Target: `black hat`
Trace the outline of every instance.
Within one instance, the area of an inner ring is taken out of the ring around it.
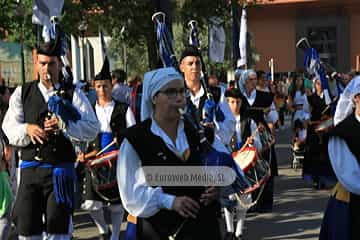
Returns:
[[[188,56],[191,56],[200,57],[200,52],[197,47],[190,45],[188,45],[184,50],[181,55],[180,59],[180,63],[183,59],[184,58]]]
[[[51,40],[48,42],[41,43],[37,50],[37,53],[43,55],[49,56],[53,56],[60,57],[61,55],[61,42],[59,38],[54,39],[56,40]]]
[[[111,77],[110,70],[109,61],[106,55],[101,71],[95,76],[94,80],[109,80],[113,79]]]
[[[241,98],[242,100],[243,95],[242,95],[240,90],[236,88],[229,88],[231,89],[227,89],[225,92],[225,97],[230,97],[238,99]]]

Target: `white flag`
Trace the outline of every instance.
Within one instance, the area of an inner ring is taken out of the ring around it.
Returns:
[[[33,0],[33,9],[32,22],[35,24],[48,26],[50,24],[50,20],[52,16],[60,17],[64,3],[64,0]]]
[[[209,36],[209,57],[210,61],[219,63],[224,61],[225,45],[225,33],[224,29],[222,25],[222,21],[217,17],[212,17],[211,19],[210,17]]]
[[[247,64],[247,22],[246,7],[244,6],[242,10],[241,23],[240,27],[239,46],[240,54],[240,58],[237,65],[239,67]]]

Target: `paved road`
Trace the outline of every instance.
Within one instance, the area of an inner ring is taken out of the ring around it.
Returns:
[[[297,239],[306,240],[317,240],[320,229],[321,221],[329,193],[329,190],[314,190],[309,183],[304,182],[301,178],[301,171],[296,171],[290,168],[291,158],[290,143],[291,130],[288,128],[277,133],[277,144],[276,148],[279,166],[279,176],[275,181],[275,205],[272,213],[262,214],[248,214],[245,232],[245,236],[247,240],[258,240],[262,239],[267,240],[293,240]],[[80,239],[97,239],[97,233],[96,229],[85,212],[77,212],[75,218],[75,231],[74,236]]]
[[[288,128],[277,133],[277,142],[276,149],[279,166],[279,175],[275,180],[275,200],[273,212],[270,214],[261,214],[259,215],[249,214],[246,223],[246,239],[253,240],[257,240],[261,239],[268,240],[293,240],[297,239],[306,240],[314,240],[318,239],[323,213],[326,206],[329,194],[329,190],[316,190],[312,188],[310,184],[302,180],[300,170],[294,171],[291,166],[292,155],[289,144],[292,131]]]

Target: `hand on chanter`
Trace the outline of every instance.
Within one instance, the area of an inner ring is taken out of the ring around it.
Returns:
[[[44,128],[45,132],[53,133],[59,130],[59,119],[57,117],[53,117],[44,121]]]
[[[200,206],[196,201],[189,197],[185,196],[180,196],[176,197],[173,203],[172,208],[175,211],[180,215],[185,218],[189,218],[190,217],[195,219],[199,211],[200,207]]]
[[[46,133],[39,125],[33,124],[27,124],[26,129],[27,136],[28,134],[30,138],[32,143],[35,144],[38,142],[41,144],[43,144],[44,140],[46,140],[47,136],[46,137]]]

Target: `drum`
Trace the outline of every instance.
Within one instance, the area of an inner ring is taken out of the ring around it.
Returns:
[[[118,187],[116,176],[116,164],[118,156],[119,150],[114,150],[109,152],[102,154],[98,156],[93,159],[88,160],[87,167],[90,172],[93,188],[100,198],[108,202],[116,202],[120,201],[120,197]]]
[[[243,170],[246,179],[249,184],[249,187],[245,189],[242,193],[250,193],[256,190],[260,187],[266,183],[270,176],[270,167],[267,161],[259,158],[255,147],[246,147],[242,150],[233,153],[233,157],[236,164]]]
[[[316,125],[315,126],[315,132],[319,133],[323,133],[328,131],[332,128],[334,127],[333,119],[332,118],[328,118],[326,119],[325,119],[321,121]]]

